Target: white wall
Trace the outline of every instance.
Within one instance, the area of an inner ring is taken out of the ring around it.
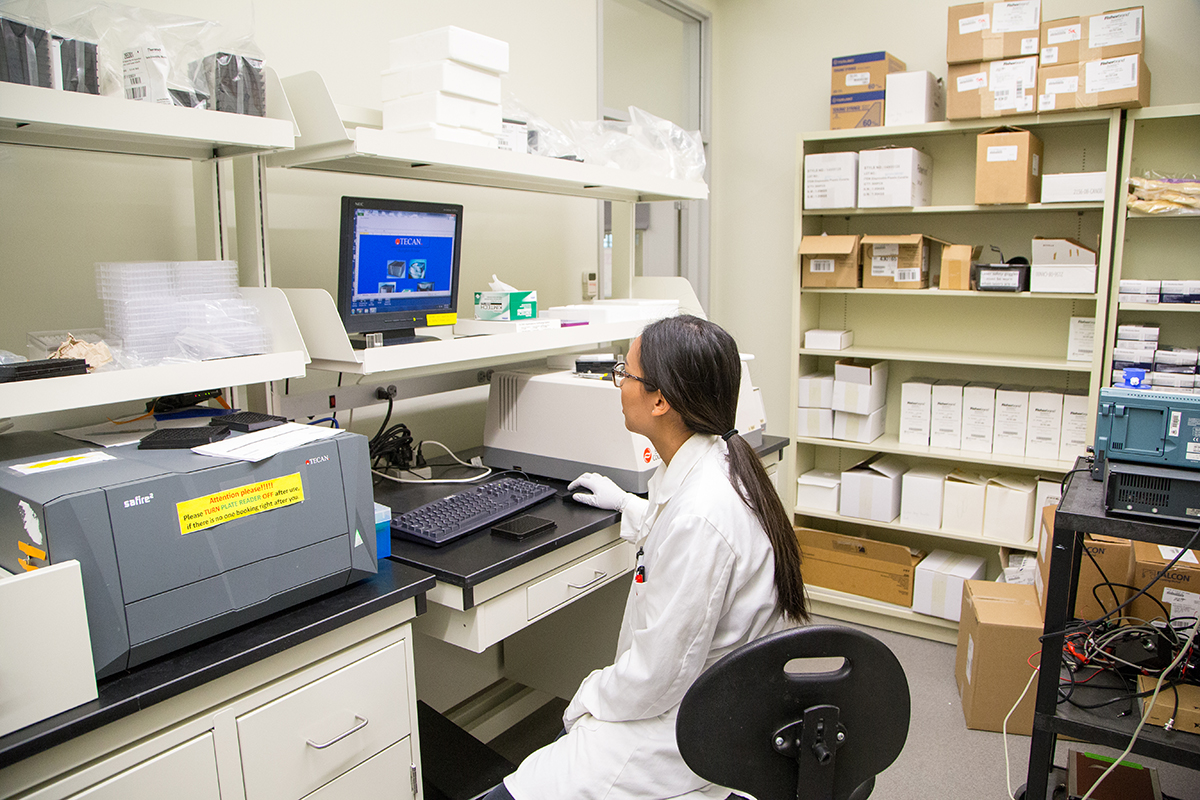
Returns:
[[[906,62],[909,69],[928,70],[945,77],[946,8],[959,3],[946,0],[850,0],[834,5],[814,0],[716,0],[714,24],[714,100],[712,204],[713,228],[711,317],[734,333],[742,350],[757,355],[753,375],[764,394],[770,431],[782,435],[788,426],[790,323],[793,269],[794,167],[797,134],[827,129],[831,58],[885,49]],[[1147,62],[1153,74],[1152,102],[1156,105],[1200,102],[1193,49],[1200,31],[1200,4],[1193,0],[1156,0],[1146,3]],[[1043,20],[1125,7],[1110,0],[1043,0]]]

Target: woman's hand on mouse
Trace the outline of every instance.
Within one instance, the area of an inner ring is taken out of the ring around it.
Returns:
[[[591,494],[577,493],[571,495],[575,501],[598,508],[619,511],[623,511],[629,499],[630,495],[623,490],[612,480],[600,474],[588,472],[581,475],[568,485],[568,490],[579,488],[585,489]]]

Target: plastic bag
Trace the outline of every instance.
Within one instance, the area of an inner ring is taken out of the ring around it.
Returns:
[[[568,135],[528,109],[511,93],[506,93],[503,105],[503,116],[508,119],[523,121],[527,123],[529,142],[529,152],[544,156],[558,158],[579,158],[574,142]]]
[[[1200,178],[1193,174],[1170,175],[1148,170],[1142,177],[1134,176],[1129,178],[1129,193],[1127,197],[1128,209],[1142,214],[1163,215],[1191,215],[1200,214]]]
[[[699,131],[686,131],[671,121],[657,117],[637,107],[629,106],[631,123],[630,132],[652,149],[664,153],[670,165],[667,176],[678,179],[694,181],[703,179],[706,163],[702,138]]]
[[[107,95],[119,95],[132,100],[192,107],[207,107],[207,96],[196,92],[189,66],[205,54],[202,41],[215,26],[214,22],[111,3],[97,5],[94,13],[97,27],[100,31],[101,93]]]
[[[52,87],[52,77],[50,51],[49,16],[44,0],[4,0],[0,5],[0,80],[34,86]]]
[[[630,126],[622,122],[604,121],[581,122],[569,121],[568,130],[576,146],[577,153],[585,162],[613,168],[663,175],[669,174],[671,170],[670,158],[666,152],[653,148],[645,139],[629,135]]]

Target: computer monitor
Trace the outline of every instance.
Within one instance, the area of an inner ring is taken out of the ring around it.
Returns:
[[[342,197],[337,308],[348,334],[382,333],[384,345],[426,341],[435,338],[415,335],[415,328],[455,323],[456,316],[463,206],[453,204],[354,197]]]

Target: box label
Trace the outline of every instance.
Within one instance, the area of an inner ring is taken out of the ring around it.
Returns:
[[[1021,48],[1021,55],[1031,55],[1036,56],[1039,52],[1039,41],[1037,37],[1031,37],[1022,39]]]
[[[1038,101],[1038,111],[1045,111],[1054,110],[1056,103],[1055,95],[1051,94],[1044,94],[1039,96]]]
[[[1058,61],[1058,48],[1055,46],[1044,47],[1040,52],[1040,64],[1044,66],[1051,64],[1056,64]]]
[[[898,256],[872,256],[871,273],[873,277],[895,277],[898,260]]]
[[[810,262],[810,271],[813,273],[833,273],[835,261],[832,259],[812,259]]]
[[[966,17],[959,20],[959,35],[967,35],[990,29],[990,14],[983,14],[981,15]]]
[[[218,493],[176,503],[181,535],[203,530],[236,519],[303,502],[304,498],[302,480],[299,472],[289,475],[223,491]]]
[[[1010,161],[1015,162],[1018,158],[1018,146],[988,146],[986,160],[989,162],[1005,162]]]
[[[1178,437],[1180,432],[1182,411],[1172,411],[1171,418],[1169,425],[1169,436],[1174,437]]]
[[[912,267],[913,268],[896,269],[895,276],[896,282],[915,282],[921,280],[922,272],[920,268]]]
[[[849,87],[852,86],[869,86],[871,77],[869,72],[859,72],[845,75],[845,85]]]
[[[1047,33],[1047,43],[1050,45],[1057,45],[1080,40],[1081,36],[1081,27],[1079,23],[1071,25],[1050,28]]]
[[[987,273],[986,285],[991,287],[1010,288],[1016,288],[1019,286],[1020,278],[1019,270],[992,270]]]
[[[1169,587],[1164,587],[1162,599],[1165,605],[1169,606],[1173,618],[1200,617],[1200,594],[1185,591]],[[1186,627],[1181,630],[1187,631]]]
[[[994,3],[992,8],[993,20],[992,30],[997,33],[1005,33],[1038,30],[1040,26],[1040,0],[1013,0],[1009,2],[1000,2]]]
[[[1047,79],[1046,84],[1046,93],[1052,95],[1064,93],[1075,94],[1078,92],[1078,75],[1066,76],[1066,77]]]
[[[874,256],[890,256],[895,257],[899,255],[899,243],[883,243],[873,245],[872,252]]]
[[[957,80],[957,90],[961,93],[969,92],[987,88],[988,82],[987,73],[981,72],[975,74],[960,76]]]
[[[1090,62],[1086,63],[1085,90],[1087,94],[1097,94],[1102,92],[1136,88],[1138,84],[1138,55],[1127,56]]]
[[[1115,45],[1137,42],[1142,38],[1142,8],[1137,8],[1119,12],[1105,14],[1091,17],[1089,21],[1089,47],[1095,49]]]

